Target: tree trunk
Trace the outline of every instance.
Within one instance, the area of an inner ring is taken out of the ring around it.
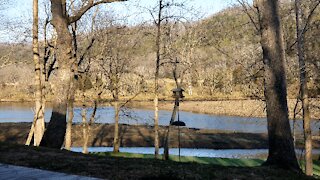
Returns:
[[[158,20],[156,24],[157,28],[156,43],[156,66],[155,77],[154,96],[155,94],[154,101],[154,130],[155,134],[154,136],[155,154],[155,158],[158,158],[159,154],[159,123],[158,106],[159,86],[159,80],[160,60],[160,48],[161,28],[161,22],[163,5],[162,4],[162,0],[159,0],[159,5]]]
[[[299,0],[295,0],[296,21],[297,43],[297,48],[299,65],[300,73],[300,96],[302,104],[303,114],[303,118],[305,145],[305,171],[306,175],[311,176],[313,175],[313,171],[312,150],[312,136],[310,124],[311,119],[310,118],[309,104],[308,97],[307,76],[305,60],[304,53],[304,35],[303,28],[301,28],[300,24],[302,21],[302,16],[301,1]]]
[[[159,154],[159,125],[158,108],[158,95],[155,95],[154,102],[154,134],[155,132],[154,137],[155,153],[155,158],[158,158]]]
[[[70,88],[68,104],[68,118],[66,130],[65,141],[65,149],[69,150],[69,151],[71,150],[72,142],[72,124],[74,116],[74,98],[76,89],[75,84],[75,79],[72,79],[71,81]],[[77,27],[77,22],[76,22],[72,24],[72,32],[73,50],[73,56],[76,60],[77,58],[77,52],[78,48],[77,41],[77,33],[76,35]],[[72,12],[74,13],[75,11],[74,4],[72,4]],[[76,65],[74,71],[75,72],[79,71],[78,70],[78,68]]]
[[[83,131],[83,149],[82,153],[87,154],[88,154],[88,141],[89,137],[88,132],[88,125],[86,116],[87,114],[86,108],[84,105],[81,112],[82,119]]]
[[[68,120],[66,129],[65,142],[65,149],[69,150],[69,151],[71,150],[72,142],[72,124],[74,116],[74,103],[73,105],[74,99],[74,92],[73,92],[69,95],[71,96],[69,100],[68,107]],[[74,86],[74,84],[72,83],[73,85],[71,86]],[[73,88],[74,87],[70,88],[73,89]]]
[[[279,5],[277,0],[259,0],[259,6],[261,9],[261,44],[263,52],[263,58],[265,74],[265,92],[266,106],[268,125],[269,147],[269,154],[265,165],[275,165],[283,168],[287,168],[296,171],[300,171],[294,149],[292,134],[291,133],[288,115],[287,96],[285,66],[285,55],[279,13]]]
[[[166,135],[165,133],[164,146],[163,144],[164,148],[163,160],[169,160],[169,149],[170,143],[169,145],[170,141],[170,133],[171,125],[169,124],[167,128]]]
[[[26,145],[30,145],[32,138],[33,135],[34,139],[34,146],[39,146],[43,136],[45,127],[44,120],[44,107],[43,96],[42,81],[41,77],[42,73],[41,72],[41,68],[39,54],[38,31],[38,0],[33,0],[33,57],[35,68],[35,85],[36,89],[35,94],[35,110],[34,119],[26,143]]]
[[[164,155],[163,159],[165,160],[169,160],[169,149],[170,143],[169,145],[170,141],[170,131],[171,125],[174,121],[176,116],[176,112],[179,111],[179,98],[176,98],[175,101],[175,103],[171,118],[170,122],[168,126],[165,138],[164,149]]]
[[[51,22],[55,29],[57,33],[57,47],[56,56],[59,65],[59,69],[57,71],[57,80],[55,83],[54,90],[55,98],[53,101],[53,106],[51,118],[46,131],[45,132],[41,145],[42,146],[61,149],[65,138],[66,128],[66,116],[68,100],[69,94],[73,92],[70,91],[71,82],[74,78],[73,66],[75,62],[75,59],[72,55],[72,37],[68,27],[68,21],[65,7],[65,3],[62,2],[62,0],[51,0],[51,6],[52,18]]]
[[[119,151],[120,144],[119,137],[119,110],[120,112],[119,106],[119,102],[116,100],[114,103],[115,114],[114,119],[115,119],[114,130],[114,140],[113,144],[114,148],[113,147],[113,152],[118,153]]]
[[[48,147],[53,148],[60,149],[62,146],[64,141],[66,126],[66,115],[67,103],[65,102],[54,102],[53,105],[52,115],[50,121],[44,134],[44,136],[40,144],[40,146]]]

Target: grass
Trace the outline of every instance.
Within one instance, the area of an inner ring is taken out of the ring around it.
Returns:
[[[170,161],[165,161],[158,159],[154,159],[152,155],[148,155],[124,153],[115,154],[111,153],[102,153],[85,155],[80,153],[70,152],[63,150],[57,150],[39,147],[38,148],[12,144],[0,143],[0,162],[3,163],[30,167],[67,173],[109,179],[198,179],[291,179],[313,179],[304,175],[273,167],[265,167],[259,166],[264,160],[255,159],[233,159],[211,158],[183,157],[181,159],[182,162],[178,162],[178,156],[172,156]],[[318,172],[319,170],[319,163],[316,161]]]
[[[182,156],[181,156],[180,160],[179,157],[175,155],[170,155],[170,160],[175,162],[188,163],[194,163],[205,164],[230,167],[256,167],[261,166],[265,159],[244,159],[222,158],[216,158],[204,157]],[[129,153],[121,152],[117,153],[109,152],[105,152],[101,153],[92,153],[99,156],[119,157],[126,158],[134,158],[153,159],[155,155],[147,154],[143,154]],[[314,176],[320,178],[320,161],[314,159],[313,164],[313,170]],[[303,171],[304,171],[304,167],[305,163],[304,161],[300,161],[300,165]]]
[[[186,163],[194,163],[211,165],[229,167],[257,167],[261,166],[265,159],[244,159],[222,158],[216,158],[204,157],[182,156],[181,156],[180,160],[179,157],[175,155],[170,155],[170,160],[175,162]],[[148,154],[143,154],[129,153],[121,152],[117,153],[109,152],[101,152],[97,153],[92,153],[99,156],[117,157],[128,158],[154,159],[154,155]],[[313,169],[314,177],[320,178],[320,161],[314,160]],[[303,171],[304,171],[304,161],[300,161],[300,164]]]
[[[181,156],[180,160],[178,156],[174,155],[170,155],[169,159],[172,161],[176,162],[187,163],[193,163],[206,164],[222,166],[243,167],[252,167],[261,166],[264,161],[263,159],[242,159],[222,158],[217,158],[203,157],[185,156]],[[101,152],[97,153],[91,153],[100,156],[118,157],[127,158],[134,158],[153,159],[155,155],[147,154],[143,154],[129,153],[121,152],[117,153],[109,152]]]

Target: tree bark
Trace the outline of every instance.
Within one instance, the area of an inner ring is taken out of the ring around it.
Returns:
[[[174,121],[176,116],[176,112],[179,111],[179,98],[176,97],[175,102],[174,108],[172,114],[169,125],[168,125],[166,134],[165,138],[164,149],[164,154],[163,159],[165,160],[169,160],[169,149],[170,143],[169,145],[170,141],[170,131],[171,125]]]
[[[119,152],[120,143],[119,138],[119,110],[120,112],[119,106],[119,102],[116,100],[114,103],[115,114],[114,119],[115,119],[114,130],[114,138],[113,147],[114,145],[113,152],[117,153],[118,152]]]
[[[66,130],[65,141],[65,149],[70,150],[71,150],[72,142],[72,126],[74,115],[74,101],[76,88],[75,85],[75,79],[72,79],[70,83],[70,90],[68,100],[68,108],[67,106],[68,112],[68,118]],[[73,50],[73,56],[76,60],[77,58],[77,52],[78,48],[77,41],[77,33],[76,35],[77,27],[77,22],[76,22],[72,24],[72,32]],[[78,68],[76,65],[74,71],[75,72],[79,71],[78,70]],[[72,10],[74,13],[74,4],[72,4]]]
[[[73,92],[69,95],[71,96],[69,100],[68,107],[68,120],[66,129],[65,142],[65,149],[70,150],[71,150],[72,142],[72,124],[74,116],[74,92]],[[72,81],[72,85],[71,89],[75,90],[74,89],[74,85]]]
[[[43,138],[40,144],[40,146],[48,147],[53,148],[60,149],[62,146],[64,141],[66,126],[66,115],[67,103],[65,102],[54,102],[53,105],[52,115],[49,123],[46,130]]]
[[[303,28],[301,28],[302,16],[303,16],[301,6],[301,1],[299,0],[295,0],[296,23],[297,41],[297,49],[299,65],[300,73],[300,96],[302,104],[303,114],[304,140],[305,138],[305,171],[306,175],[311,176],[313,175],[313,171],[312,150],[312,136],[310,124],[311,118],[310,120],[309,102],[308,97],[307,76],[305,60],[304,51],[304,33],[305,35]]]
[[[86,115],[87,115],[87,111],[85,106],[83,106],[81,113],[82,118],[83,132],[83,149],[82,153],[87,154],[88,154],[88,142],[89,138],[88,129],[88,125]]]
[[[44,118],[44,111],[43,94],[41,72],[41,66],[39,54],[38,29],[39,28],[38,23],[38,0],[33,0],[33,57],[35,68],[35,85],[36,89],[35,94],[35,111],[34,118],[31,129],[29,133],[26,145],[30,145],[32,139],[32,135],[34,138],[34,146],[39,146],[43,136],[45,127]]]
[[[55,29],[57,33],[57,48],[56,54],[59,67],[57,71],[57,79],[54,89],[55,98],[53,101],[53,106],[51,118],[46,131],[45,132],[41,145],[42,146],[54,148],[61,148],[63,144],[65,138],[66,128],[66,116],[68,100],[70,89],[71,82],[74,78],[73,66],[75,62],[72,52],[72,37],[69,31],[69,27],[65,4],[64,0],[51,0],[51,8],[52,18],[51,22]]]
[[[159,84],[159,80],[160,60],[160,48],[161,28],[161,22],[163,5],[162,4],[163,0],[159,0],[159,4],[158,19],[156,23],[157,28],[156,43],[156,69],[155,73],[154,100],[154,130],[155,134],[154,136],[155,154],[155,158],[158,158],[159,154],[159,121],[158,108]]]
[[[259,6],[261,9],[261,44],[263,52],[263,58],[265,75],[265,91],[264,89],[268,124],[269,148],[269,154],[265,165],[273,165],[296,171],[300,171],[300,170],[295,153],[288,115],[287,95],[286,84],[285,61],[285,55],[283,41],[283,37],[279,15],[279,4],[278,0],[258,0]]]

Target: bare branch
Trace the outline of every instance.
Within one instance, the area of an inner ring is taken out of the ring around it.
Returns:
[[[249,18],[251,22],[254,26],[257,32],[260,32],[260,28],[259,27],[260,25],[256,22],[255,21],[251,14],[250,13],[248,7],[247,9],[248,5],[242,0],[237,0],[239,4],[243,7],[243,11],[246,13]]]
[[[302,32],[302,34],[306,33],[306,32],[311,21],[314,15],[314,13],[317,8],[320,4],[320,0],[318,0],[318,1],[311,10],[308,16]]]
[[[102,0],[95,2],[93,1],[95,0],[89,0],[88,3],[81,8],[80,9],[78,12],[76,12],[74,16],[70,16],[68,19],[68,23],[70,24],[75,22],[79,20],[85,13],[93,7],[97,5],[102,4],[115,2],[119,2],[128,1],[126,0]]]

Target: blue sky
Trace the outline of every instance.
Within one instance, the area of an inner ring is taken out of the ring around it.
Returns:
[[[147,13],[141,14],[141,9],[137,8],[137,2],[139,2],[139,6],[148,7],[146,8],[152,7],[156,4],[157,0],[129,0],[123,4],[123,2],[111,3],[107,5],[100,6],[100,8],[111,10],[116,17],[126,16],[129,23],[133,23],[150,19],[151,16]],[[18,27],[30,24],[31,27],[32,7],[32,0],[13,0],[11,7],[1,13],[4,13],[6,18],[4,19],[9,19],[11,26],[15,27],[10,29],[18,29]],[[198,13],[199,18],[203,18],[213,14],[223,9],[236,3],[236,0],[189,0],[187,5],[194,8],[201,13]],[[0,42],[6,41],[9,31],[6,29],[0,29]],[[40,8],[40,16],[44,14],[44,2],[49,0],[39,0]],[[175,0],[178,2],[183,2],[187,0]],[[24,21],[19,20],[17,19],[24,19]],[[2,20],[0,17],[0,21]]]
[[[189,0],[188,4],[196,8],[196,9],[200,9],[202,10],[204,14],[209,15],[218,12],[218,11],[231,5],[236,3],[236,0]],[[9,15],[17,17],[17,16],[24,15],[28,14],[28,12],[31,12],[32,4],[32,0],[14,0],[12,6],[9,10]],[[128,0],[127,2],[123,3],[124,2],[112,3],[110,4],[106,7],[110,7],[116,10],[123,10],[123,8],[124,4],[130,6],[130,5],[139,1],[141,6],[150,7],[154,5],[157,1],[155,0]],[[39,0],[40,6],[44,6],[41,4],[46,0]],[[137,9],[133,8],[131,6],[129,10],[134,11]],[[175,1],[182,2],[187,1],[185,0],[177,0]]]

